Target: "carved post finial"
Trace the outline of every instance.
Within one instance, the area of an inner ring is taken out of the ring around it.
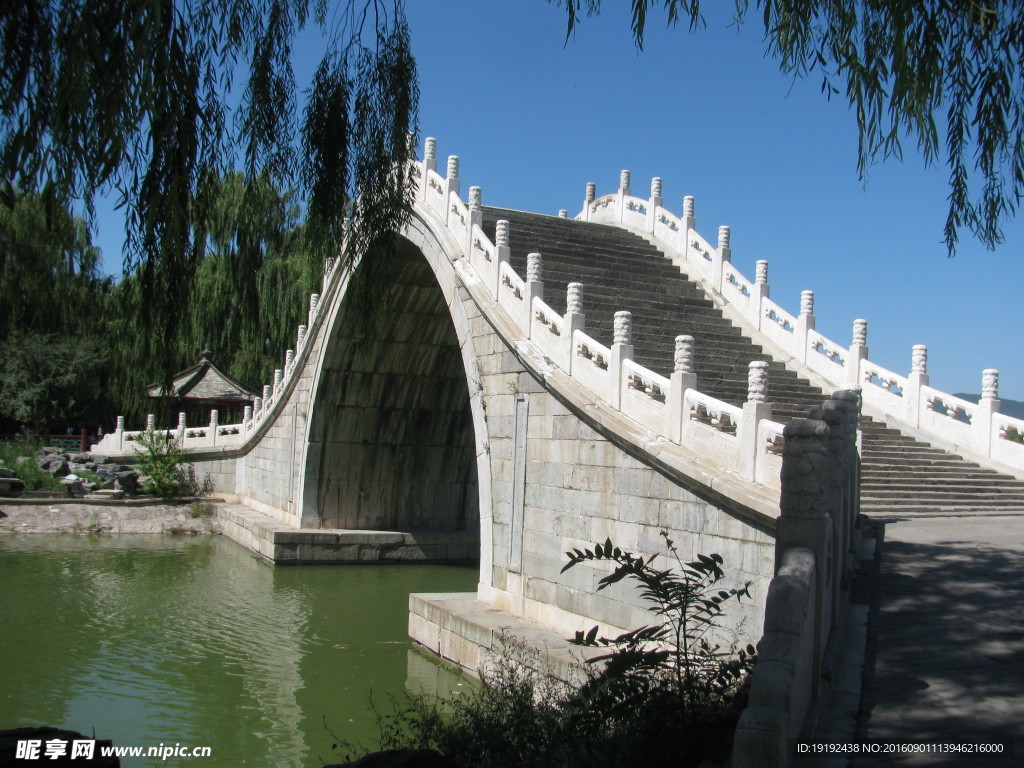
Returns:
[[[805,290],[801,292],[801,304],[800,315],[814,315],[814,292],[811,290]]]
[[[694,337],[689,335],[680,335],[675,337],[674,366],[675,373],[694,374]]]
[[[257,396],[254,400],[254,410],[257,414],[263,410],[263,402],[264,402],[262,397]]]
[[[768,282],[768,262],[765,260],[758,260],[755,265],[756,273],[756,283],[767,284]]]
[[[691,219],[695,217],[695,200],[694,196],[688,195],[683,197],[683,217]]]
[[[624,169],[620,171],[620,176],[619,191],[623,194],[630,195],[630,185],[631,175],[629,170]]]
[[[146,431],[151,432],[155,430],[155,414],[148,414],[146,422]]]
[[[447,178],[451,180],[455,180],[459,178],[459,168],[460,160],[458,156],[453,155],[448,157],[447,166]]]
[[[253,406],[246,405],[244,409],[243,416],[243,425],[251,421],[253,416]]]
[[[769,363],[765,361],[753,361],[749,364],[748,371],[748,391],[747,400],[750,402],[767,402],[768,398],[768,373]]]
[[[285,370],[289,370],[292,366],[294,361],[294,350],[288,349],[290,350],[286,350],[285,361]]]
[[[471,212],[475,212],[480,210],[482,203],[482,190],[480,186],[472,186],[469,188],[468,201],[468,207]]]
[[[535,252],[528,254],[527,260],[527,273],[526,278],[527,282],[542,282],[542,257],[540,253]]]
[[[593,202],[596,196],[596,184],[593,182],[588,182],[586,185],[585,197],[585,201],[588,205]]]
[[[582,302],[583,298],[583,284],[578,282],[573,282],[568,284],[567,289],[567,313],[582,314],[583,312]]]
[[[276,393],[280,388],[283,381],[283,371],[280,369],[275,369],[273,379],[273,391]]]
[[[568,213],[567,209],[559,209],[558,213],[558,217],[561,218],[567,218]]]
[[[436,168],[436,156],[437,140],[433,137],[426,137],[424,145],[424,162],[427,167],[432,169]]]
[[[993,400],[998,399],[998,379],[999,373],[997,369],[985,369],[982,373],[982,385],[981,400]]]
[[[731,232],[731,228],[727,225],[721,225],[718,230],[718,246],[719,250],[728,249],[730,248]]]
[[[310,295],[310,309],[309,311],[311,315],[315,314],[317,310],[319,303],[320,295],[315,293]]]
[[[613,344],[631,344],[631,313],[627,311],[617,311],[614,316],[613,335]]]
[[[115,432],[124,432],[124,417],[119,415],[116,419],[116,423]]]
[[[297,348],[301,348],[305,340],[307,329],[307,325],[299,325],[297,335]]]
[[[853,333],[852,344],[855,346],[866,346],[867,342],[867,319],[856,319],[853,323]]]
[[[914,345],[912,348],[912,364],[911,373],[927,374],[927,345]]]
[[[272,389],[270,385],[263,385],[262,391],[263,399],[264,403],[271,398]]]
[[[219,411],[216,409],[211,409],[210,414],[210,428],[215,430],[218,425],[219,421]]]
[[[496,224],[496,231],[495,238],[497,247],[509,247],[510,237],[510,225],[508,220],[499,220]]]
[[[186,427],[187,420],[187,416],[185,412],[179,412],[178,417],[178,429],[179,435],[183,434]]]
[[[651,198],[662,198],[662,177],[653,177],[651,181]]]

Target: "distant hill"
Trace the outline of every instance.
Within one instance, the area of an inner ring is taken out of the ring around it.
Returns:
[[[1020,401],[1000,398],[1000,412],[1012,417],[1020,419],[1024,419],[1024,401]],[[961,399],[977,403],[980,399],[980,395],[974,394],[955,393],[954,396]]]

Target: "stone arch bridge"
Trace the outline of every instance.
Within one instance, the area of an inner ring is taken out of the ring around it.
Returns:
[[[436,142],[427,138],[423,161],[414,164],[418,185],[415,209],[391,264],[395,306],[372,349],[361,353],[352,346],[353,310],[345,297],[355,278],[330,264],[285,362],[241,424],[177,429],[184,445],[236,505],[224,511],[228,534],[277,562],[419,558],[480,560],[477,595],[414,599],[410,627],[422,643],[472,668],[498,628],[515,619],[564,635],[598,620],[607,628],[629,628],[643,623],[641,608],[627,592],[594,591],[605,569],[581,567],[560,575],[565,551],[609,538],[626,550],[662,552],[661,530],[669,531],[685,556],[718,551],[736,582],[750,581],[756,599],[736,613],[728,629],[741,640],[761,637],[769,583],[785,562],[776,542],[780,528],[780,484],[785,424],[817,407],[835,390],[859,388],[861,394],[859,503],[864,514],[1024,509],[1024,423],[999,413],[996,370],[983,372],[981,402],[966,402],[929,387],[926,348],[914,346],[907,375],[889,371],[869,360],[866,320],[855,320],[850,343],[834,342],[815,331],[814,293],[805,290],[794,315],[771,297],[767,262],[759,261],[753,281],[732,266],[729,227],[719,227],[715,244],[698,234],[693,197],[684,197],[681,216],[665,207],[658,178],[646,198],[633,194],[627,170],[615,191],[598,197],[592,183],[574,220],[482,206],[480,187],[469,187],[463,201],[458,158],[449,157],[445,174],[437,173]],[[96,450],[130,455],[134,434],[121,424]],[[848,542],[833,511],[833,539]]]

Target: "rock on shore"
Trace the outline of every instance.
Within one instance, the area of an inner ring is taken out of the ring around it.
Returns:
[[[76,503],[50,503],[42,499],[39,504],[6,504],[0,501],[0,533],[162,533],[221,533],[215,514],[209,514],[214,506],[209,502],[199,502],[195,504],[103,505]]]

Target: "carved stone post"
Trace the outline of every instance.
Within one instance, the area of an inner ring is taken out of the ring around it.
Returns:
[[[673,441],[678,444],[682,444],[683,426],[684,422],[685,392],[689,389],[697,389],[697,378],[694,366],[694,337],[689,335],[680,335],[675,337],[674,369],[670,378],[671,382],[669,410],[670,426],[668,433]]]
[[[920,426],[922,407],[926,401],[921,394],[922,387],[929,385],[930,378],[927,372],[927,345],[914,345],[912,349],[912,359],[911,370],[908,376],[908,386],[904,396],[906,403],[908,422],[915,427]]]
[[[714,270],[712,276],[712,282],[714,289],[724,296],[726,292],[724,281],[725,265],[731,261],[731,229],[728,225],[723,225],[718,228],[718,241],[717,250],[720,258],[714,261]]]
[[[124,434],[124,417],[119,415],[116,419],[115,436],[116,443],[119,451],[123,450]]]
[[[294,364],[294,357],[295,355],[294,350],[288,349],[290,350],[286,350],[285,359],[285,366],[284,370],[287,372],[290,372]]]
[[[855,319],[853,325],[852,341],[849,351],[846,374],[848,383],[852,386],[859,386],[861,379],[862,361],[867,360],[869,351],[867,345],[867,319]]]
[[[982,381],[981,396],[971,425],[975,450],[983,457],[989,457],[991,453],[992,433],[992,414],[999,412],[1001,403],[998,396],[998,380],[999,372],[995,369],[985,369],[982,373]]]
[[[213,408],[210,413],[210,422],[208,432],[207,441],[212,445],[216,445],[217,441],[217,435],[219,423],[219,411]]]
[[[610,350],[609,368],[610,386],[609,401],[612,406],[617,409],[621,408],[621,400],[623,372],[623,361],[633,360],[633,348],[631,336],[631,313],[627,311],[617,311],[614,316],[613,335],[613,343]]]
[[[254,413],[260,418],[262,418],[263,404],[264,404],[263,397],[257,396],[254,400],[254,406],[253,404]]]
[[[249,425],[252,420],[253,414],[253,406],[245,406],[243,414],[243,425]]]
[[[272,389],[270,385],[264,385],[262,391],[264,406],[266,406],[272,395]]]
[[[568,218],[568,213],[567,209],[559,209],[558,213],[558,217],[564,219]]]
[[[625,197],[631,195],[630,182],[631,175],[629,170],[623,169],[620,174],[618,193],[616,219],[619,222],[624,221],[625,205]]]
[[[686,236],[689,230],[696,229],[695,208],[695,197],[688,195],[683,197],[682,228],[682,233],[685,238],[685,242],[688,248],[689,239]]]
[[[524,315],[522,316],[523,328],[528,338],[532,337],[532,332],[534,312],[533,302],[534,298],[543,300],[544,294],[542,276],[542,257],[540,253],[528,253],[526,276],[524,287],[523,303]]]
[[[307,323],[309,327],[313,326],[319,303],[320,295],[315,293],[310,295],[310,308],[308,312]]]
[[[296,349],[301,350],[303,347],[305,341],[307,330],[307,325],[298,325],[297,336]]]
[[[467,223],[467,230],[465,246],[465,254],[471,258],[474,254],[473,242],[475,237],[474,232],[474,226],[478,228],[482,228],[483,221],[482,204],[482,190],[480,186],[471,186],[469,190],[467,206],[469,214],[469,219]]]
[[[655,229],[655,225],[657,220],[656,213],[657,208],[663,207],[662,186],[662,181],[661,177],[653,177],[651,181],[651,189],[646,220],[646,227],[647,231],[653,233]]]
[[[753,302],[756,302],[756,306],[758,329],[763,328],[766,321],[765,314],[767,310],[766,301],[769,297],[770,293],[770,287],[768,281],[768,262],[765,260],[758,260],[755,265],[756,275],[754,287],[754,294],[751,298]]]
[[[437,140],[433,137],[426,137],[424,143],[424,164],[425,170],[436,171],[437,165],[437,154],[436,156]],[[425,179],[424,184],[425,187]]]
[[[596,195],[596,184],[593,182],[588,182],[586,185],[584,202],[582,220],[587,221],[591,219],[593,205]]]
[[[185,412],[179,412],[178,416],[177,433],[177,437],[179,441],[184,441],[186,434],[186,426],[187,420]]]
[[[759,454],[764,453],[764,447],[759,445],[757,438],[759,421],[771,418],[772,408],[768,400],[768,377],[769,363],[765,361],[752,361],[748,367],[748,395],[743,407],[742,421],[737,432],[737,446],[739,453],[737,460],[737,471],[746,479],[755,481]]]
[[[443,218],[446,225],[448,224],[452,214],[451,194],[459,196],[461,188],[459,174],[460,161],[458,156],[453,155],[448,157],[443,196]]]
[[[146,432],[155,432],[155,414],[148,414],[146,422]]]
[[[495,298],[499,296],[501,285],[501,265],[509,263],[510,259],[510,225],[508,220],[498,220],[496,223],[495,244],[496,248],[496,258],[494,264],[494,273],[492,277],[492,293]]]
[[[804,290],[801,294],[800,314],[797,319],[797,326],[795,330],[795,339],[798,361],[806,363],[809,353],[809,345],[808,332],[815,328],[814,304],[814,292],[810,290]]]
[[[578,282],[568,283],[567,292],[566,314],[563,319],[564,349],[564,363],[563,368],[566,372],[571,374],[575,364],[574,345],[574,334],[577,330],[581,332],[585,330],[585,315],[583,309],[583,284]]]
[[[812,696],[818,695],[821,684],[821,662],[831,621],[826,619],[830,612],[828,603],[832,592],[830,581],[833,525],[829,512],[829,425],[820,420],[796,418],[789,421],[784,430],[783,464],[781,474],[780,516],[776,523],[776,573],[781,566],[783,554],[792,547],[804,547],[814,552],[815,559],[814,622],[814,662],[811,676]]]
[[[275,369],[273,377],[273,391],[276,398],[282,387],[283,379],[283,371],[280,369]]]

